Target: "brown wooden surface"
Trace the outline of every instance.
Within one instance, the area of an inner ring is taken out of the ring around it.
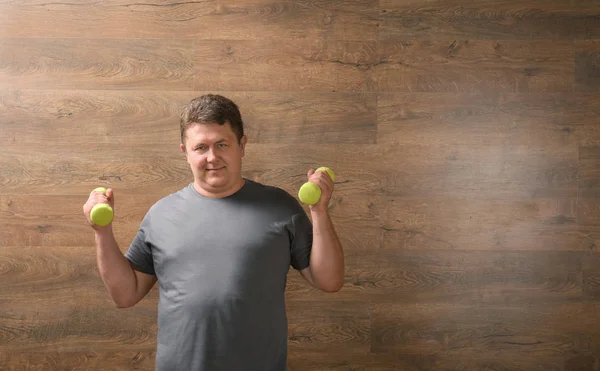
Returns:
[[[60,2],[0,0],[0,370],[153,370],[155,358],[157,287],[133,309],[115,309],[97,272],[93,235],[85,224],[81,206],[95,186],[113,186],[116,199],[115,235],[124,252],[146,211],[155,201],[187,184],[192,177],[179,147],[178,115],[183,104],[206,91],[224,94],[240,104],[250,141],[244,161],[244,176],[296,193],[310,167],[331,166],[337,174],[336,190],[329,210],[345,248],[347,269],[344,289],[331,295],[313,289],[295,272],[290,272],[287,290],[290,370],[529,370],[586,371],[600,369],[600,1],[387,0],[278,2],[267,0],[201,2],[151,1]]]

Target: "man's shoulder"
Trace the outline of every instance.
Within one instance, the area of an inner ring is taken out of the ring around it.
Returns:
[[[246,180],[248,183],[248,191],[245,196],[256,202],[259,202],[262,208],[269,210],[278,210],[286,214],[295,214],[302,213],[303,209],[300,203],[292,194],[282,187],[266,184],[252,180]]]
[[[154,212],[161,209],[168,208],[172,208],[175,204],[188,201],[192,195],[190,191],[191,185],[187,185],[179,189],[164,196],[159,199],[150,207],[149,212]]]
[[[283,200],[294,203],[297,201],[289,192],[282,188],[274,185],[265,184],[255,180],[246,179],[248,186],[249,192],[255,196],[264,196],[270,199],[274,199],[279,201],[283,201]]]

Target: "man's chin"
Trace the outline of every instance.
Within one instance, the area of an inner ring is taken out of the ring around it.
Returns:
[[[208,186],[216,188],[222,187],[226,185],[227,185],[228,181],[227,177],[214,174],[211,177],[210,173],[205,179],[204,181]]]

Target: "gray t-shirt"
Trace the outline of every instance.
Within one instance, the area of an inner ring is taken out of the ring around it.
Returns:
[[[298,270],[308,267],[312,243],[312,223],[296,199],[281,189],[245,179],[245,185],[235,194],[224,198],[208,198],[199,194],[192,184],[160,200],[150,208],[125,256],[138,271],[157,276],[159,287],[158,328],[156,370],[161,371],[183,370],[188,371],[281,371],[286,369],[287,355],[287,318],[285,310],[285,294],[286,280],[290,265]]]

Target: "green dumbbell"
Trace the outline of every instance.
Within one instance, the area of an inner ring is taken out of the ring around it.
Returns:
[[[312,205],[316,204],[319,200],[321,195],[321,189],[315,183],[309,182],[305,182],[300,188],[298,194],[298,199],[305,204]],[[320,167],[314,171],[316,172],[321,171],[327,171],[332,181],[335,181],[335,174],[330,168],[326,167]]]
[[[99,226],[105,226],[111,223],[113,219],[114,213],[113,209],[110,205],[105,203],[101,203],[94,206],[90,213],[90,218],[93,223]],[[98,187],[91,192],[99,192],[106,193],[107,189],[103,187]]]

